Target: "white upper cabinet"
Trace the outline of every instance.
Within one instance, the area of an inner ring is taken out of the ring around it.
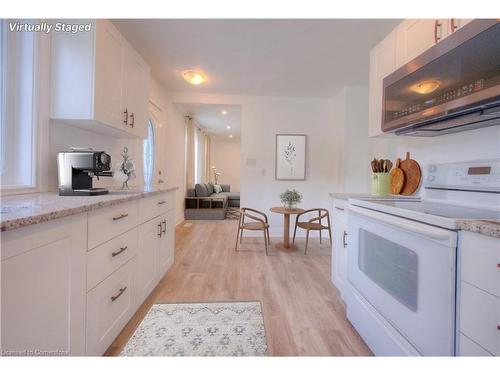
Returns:
[[[383,134],[381,128],[382,114],[383,78],[392,72],[396,69],[396,34],[394,30],[370,52],[370,63],[369,82],[370,86],[369,97],[369,136],[372,137]]]
[[[109,20],[95,20],[91,32],[74,34],[68,33],[52,33],[51,68],[51,118],[99,132],[120,137],[145,137],[147,133],[147,109],[149,93],[149,67],[137,52],[129,44]]]

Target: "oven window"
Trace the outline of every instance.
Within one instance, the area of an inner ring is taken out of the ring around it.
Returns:
[[[416,253],[411,250],[363,229],[359,230],[359,252],[358,263],[359,269],[369,277],[374,282],[401,303],[413,311],[417,311],[418,305],[418,257]]]

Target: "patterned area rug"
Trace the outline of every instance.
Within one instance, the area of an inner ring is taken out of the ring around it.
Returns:
[[[268,351],[261,306],[261,302],[237,302],[235,303],[192,303],[170,304],[154,304],[131,338],[122,352],[120,356],[266,356]]]
[[[240,214],[239,207],[228,207],[226,214],[226,219],[231,220],[237,220],[240,218]]]

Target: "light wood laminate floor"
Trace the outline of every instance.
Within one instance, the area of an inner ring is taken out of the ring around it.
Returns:
[[[330,281],[331,250],[328,239],[321,246],[318,239],[311,239],[307,256],[303,252],[304,239],[298,239],[299,250],[285,253],[274,248],[280,239],[271,237],[270,255],[266,257],[262,238],[244,238],[238,252],[234,251],[237,226],[237,220],[219,221],[187,221],[176,228],[175,262],[164,278],[133,317],[107,351],[105,355],[118,355],[153,303],[229,301],[262,301],[269,355],[278,356],[340,356],[371,355],[370,351],[346,318],[344,305],[340,298],[339,293]]]

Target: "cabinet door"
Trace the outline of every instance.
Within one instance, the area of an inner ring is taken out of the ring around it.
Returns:
[[[125,42],[123,51],[124,73],[124,100],[126,109],[128,113],[128,118],[127,125],[132,133],[143,138],[147,137],[148,106],[149,96],[149,68],[140,56],[129,44]]]
[[[151,292],[156,285],[158,280],[158,269],[159,271],[158,260],[159,248],[161,232],[161,222],[160,217],[157,217],[143,224],[139,228],[139,246],[137,256],[137,270],[138,286],[137,290],[138,300],[138,304],[141,304]]]
[[[369,109],[369,136],[372,137],[382,134],[381,126],[382,120],[382,114],[383,78],[394,71],[396,66],[396,33],[393,31],[380,43],[370,52],[370,72]]]
[[[340,204],[335,200],[332,215],[333,236],[332,253],[332,280],[341,293],[343,299],[345,299],[345,285],[347,281],[347,262],[346,249],[344,246],[344,241],[347,241],[345,233],[347,227],[346,216],[346,204]]]
[[[467,24],[473,20],[474,19],[450,19],[449,22],[449,26],[450,34],[454,32]]]
[[[25,355],[85,355],[85,332],[86,214],[73,217],[69,222],[67,218],[23,228],[2,234],[1,291],[1,349],[4,354]]]
[[[122,92],[123,70],[122,52],[124,40],[121,35],[109,20],[97,20],[96,24],[95,71],[94,116],[96,120],[111,126],[124,129],[124,105],[122,101]]]
[[[159,253],[159,278],[161,279],[165,274],[173,263],[174,257],[174,249],[175,227],[175,210],[170,210],[166,215],[161,216],[162,230],[162,237],[160,238]]]

